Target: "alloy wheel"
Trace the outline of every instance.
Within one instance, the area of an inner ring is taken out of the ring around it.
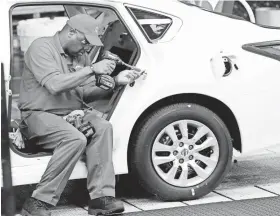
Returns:
[[[181,187],[187,187],[196,185],[204,181],[212,174],[216,167],[219,159],[219,147],[218,142],[214,134],[207,126],[200,122],[192,120],[179,120],[168,125],[160,131],[155,140],[152,147],[152,163],[158,175],[166,182],[174,186]]]

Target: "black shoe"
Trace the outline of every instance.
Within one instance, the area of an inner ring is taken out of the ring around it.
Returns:
[[[122,213],[124,210],[124,206],[122,202],[120,201],[119,201],[113,197],[108,196],[102,197],[89,201],[88,215],[107,215],[115,213]]]
[[[24,204],[22,210],[21,215],[24,216],[51,216],[51,212],[48,209],[48,208],[50,205],[46,203],[31,197],[32,198],[27,199]]]

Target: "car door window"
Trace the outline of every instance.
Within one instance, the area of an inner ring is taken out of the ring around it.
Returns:
[[[135,8],[129,8],[129,10],[144,34],[150,42],[156,41],[162,38],[167,31],[169,27],[170,27],[172,23],[172,19],[169,17],[155,12],[147,11]]]

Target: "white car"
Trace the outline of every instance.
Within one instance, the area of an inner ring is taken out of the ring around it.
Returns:
[[[259,26],[250,22],[207,11],[175,0],[150,0],[144,1],[128,0],[20,0],[8,1],[0,7],[1,21],[1,60],[4,64],[7,79],[11,73],[13,93],[10,109],[12,120],[19,118],[16,106],[19,81],[23,55],[34,38],[41,36],[51,35],[60,28],[64,17],[86,12],[100,21],[100,28],[96,29],[104,41],[105,49],[117,54],[126,62],[145,70],[147,74],[109,97],[91,104],[112,123],[114,130],[114,149],[113,158],[115,170],[117,175],[130,173],[136,175],[144,188],[164,200],[183,200],[196,199],[209,193],[221,182],[231,167],[233,151],[244,153],[280,143],[280,86],[280,29]],[[24,149],[18,149],[10,142],[13,185],[33,184],[39,181],[51,157],[51,152],[42,152],[31,145]],[[86,178],[87,173],[85,165],[81,159],[74,170],[70,179]],[[94,48],[91,52],[92,59],[97,58],[100,50]],[[117,67],[115,74],[124,68]],[[56,18],[51,20],[48,17]]]

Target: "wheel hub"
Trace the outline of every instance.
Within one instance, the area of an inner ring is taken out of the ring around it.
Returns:
[[[183,159],[184,161],[188,161],[190,155],[192,154],[193,146],[192,142],[188,141],[190,140],[183,139],[179,141],[181,142],[176,142],[174,145],[175,150],[173,151],[173,155],[176,156],[176,160],[180,161],[178,160]]]
[[[202,182],[208,178],[214,170],[218,162],[219,154],[219,146],[216,138],[213,132],[208,127],[201,123],[193,120],[179,120],[181,121],[174,122],[168,125],[159,133],[154,142],[152,150],[152,161],[157,174],[168,183],[175,186],[186,187],[196,185]],[[163,142],[160,140],[169,140],[169,142]],[[192,133],[189,131],[195,131]]]
[[[188,149],[184,148],[181,152],[181,155],[184,157],[186,157],[189,153]]]

